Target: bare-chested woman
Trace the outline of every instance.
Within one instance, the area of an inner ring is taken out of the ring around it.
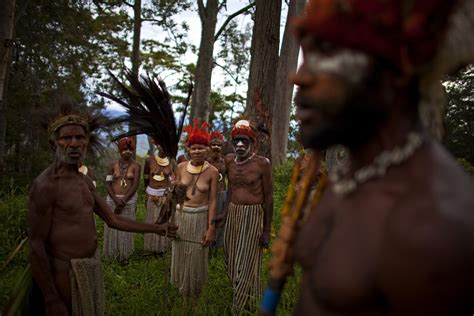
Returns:
[[[209,148],[209,134],[206,130],[206,125],[198,126],[195,121],[195,126],[187,128],[188,137],[186,143],[191,160],[178,165],[177,177],[179,182],[187,186],[186,200],[183,207],[176,210],[176,223],[179,227],[178,240],[172,242],[171,281],[183,295],[198,296],[207,280],[208,270],[208,245],[215,240],[215,228],[214,219],[216,215],[218,172],[216,168],[209,164],[206,160]]]
[[[81,112],[75,112],[76,105],[69,101],[62,104],[60,114],[49,125],[48,129],[56,154],[56,160],[34,180],[30,192],[28,220],[30,243],[30,264],[34,279],[44,305],[35,310],[36,314],[59,315],[67,315],[73,312],[77,315],[102,315],[104,311],[104,287],[100,263],[97,254],[97,239],[93,213],[98,215],[112,228],[136,232],[155,232],[172,236],[177,228],[168,224],[158,225],[138,223],[116,215],[99,195],[89,178],[78,171],[79,165],[83,159],[94,127],[91,123],[92,119]],[[87,292],[91,295],[86,297]]]
[[[173,165],[160,146],[158,145],[152,140],[152,143],[157,146],[157,151],[145,161],[144,172],[144,182],[146,190],[146,197],[145,199],[147,212],[146,213],[145,222],[150,223],[161,222],[160,218],[160,213],[166,200],[167,191],[172,183],[175,179],[175,171]],[[151,253],[162,254],[170,248],[171,243],[168,238],[154,234],[144,234],[144,250]]]
[[[137,192],[140,176],[140,165],[132,158],[135,147],[135,143],[133,137],[126,137],[118,140],[118,148],[120,155],[119,160],[110,164],[106,178],[108,195],[107,200],[108,205],[120,216],[135,220],[135,215],[137,200]],[[120,231],[110,228],[105,222],[104,227],[104,255],[116,258],[123,264],[128,263],[128,259],[134,250],[134,234]]]

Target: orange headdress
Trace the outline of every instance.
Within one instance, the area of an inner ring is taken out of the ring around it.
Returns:
[[[135,141],[133,137],[124,137],[120,139],[119,139],[117,144],[118,146],[119,151],[121,152],[128,149],[129,150],[134,151],[135,147]]]
[[[239,135],[243,135],[248,136],[254,143],[256,139],[256,134],[249,121],[247,120],[239,120],[234,126],[231,132],[231,137],[232,139],[238,136]]]
[[[186,141],[186,145],[189,147],[195,144],[201,144],[207,146],[209,146],[210,139],[210,135],[208,131],[209,125],[206,121],[201,122],[198,118],[193,120],[193,125],[188,125],[184,127],[183,131],[188,134]]]

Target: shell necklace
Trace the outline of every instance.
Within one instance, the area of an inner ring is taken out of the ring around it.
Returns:
[[[390,166],[399,165],[405,161],[414,154],[414,152],[423,144],[423,139],[421,135],[413,132],[408,134],[406,143],[403,146],[399,147],[398,146],[391,150],[384,151],[377,155],[370,164],[359,169],[354,172],[353,175],[349,175],[349,168],[348,164],[344,164],[336,168],[329,176],[332,183],[332,189],[334,193],[341,196],[346,195],[356,190],[357,187],[373,178],[385,176],[386,171]]]

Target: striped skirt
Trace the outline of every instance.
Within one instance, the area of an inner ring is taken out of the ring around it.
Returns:
[[[167,251],[171,246],[171,240],[167,237],[152,233],[145,233],[144,236],[144,251],[149,252],[159,253],[163,253]],[[145,219],[145,223],[156,223],[157,220],[160,214],[160,212],[166,200],[166,196],[155,196],[149,194],[149,198],[147,202],[147,209]]]
[[[181,294],[189,296],[195,296],[199,295],[208,278],[208,253],[209,247],[205,247],[200,244],[207,229],[208,205],[202,207],[192,208],[184,206],[182,211],[176,210],[176,220],[178,239],[172,241],[171,276],[171,283],[176,286]]]
[[[130,255],[134,252],[134,234],[129,232],[121,231],[111,228],[105,223],[104,226],[104,237],[103,254],[106,256],[113,257],[119,259],[119,260],[128,259]],[[136,208],[137,196],[136,194],[131,198],[129,199],[119,215],[130,219],[135,220],[135,214]],[[116,206],[114,202],[110,196],[107,196],[107,204],[114,210]]]
[[[264,211],[262,205],[235,205],[230,203],[225,227],[224,238],[224,252],[226,269],[232,285],[233,291],[233,306],[234,312],[255,312],[256,306],[261,297],[261,281],[260,277],[263,251],[259,245],[259,241],[263,230]]]

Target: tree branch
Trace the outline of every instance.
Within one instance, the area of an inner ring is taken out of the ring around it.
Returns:
[[[198,0],[197,3],[198,1],[198,9],[199,15],[202,21],[204,19],[205,13],[205,8],[202,0]]]
[[[123,1],[123,5],[124,4],[132,8],[134,8],[134,5],[130,3],[126,2],[128,1]]]
[[[144,22],[155,22],[159,23],[163,21],[161,20],[151,18],[142,18],[141,21]]]
[[[252,7],[255,6],[256,2],[253,2],[251,3],[239,10],[235,12],[229,16],[227,18],[220,28],[216,34],[215,33],[214,41],[216,41],[221,34],[225,29],[230,21],[235,17],[247,11]]]
[[[17,25],[21,17],[25,11],[29,0],[24,0],[19,4],[17,9],[15,13],[14,21],[14,25]]]
[[[213,63],[214,65],[219,67],[227,73],[234,81],[237,85],[240,83],[238,79],[234,77],[234,76],[228,69],[228,67],[225,67],[221,65],[214,61]]]

